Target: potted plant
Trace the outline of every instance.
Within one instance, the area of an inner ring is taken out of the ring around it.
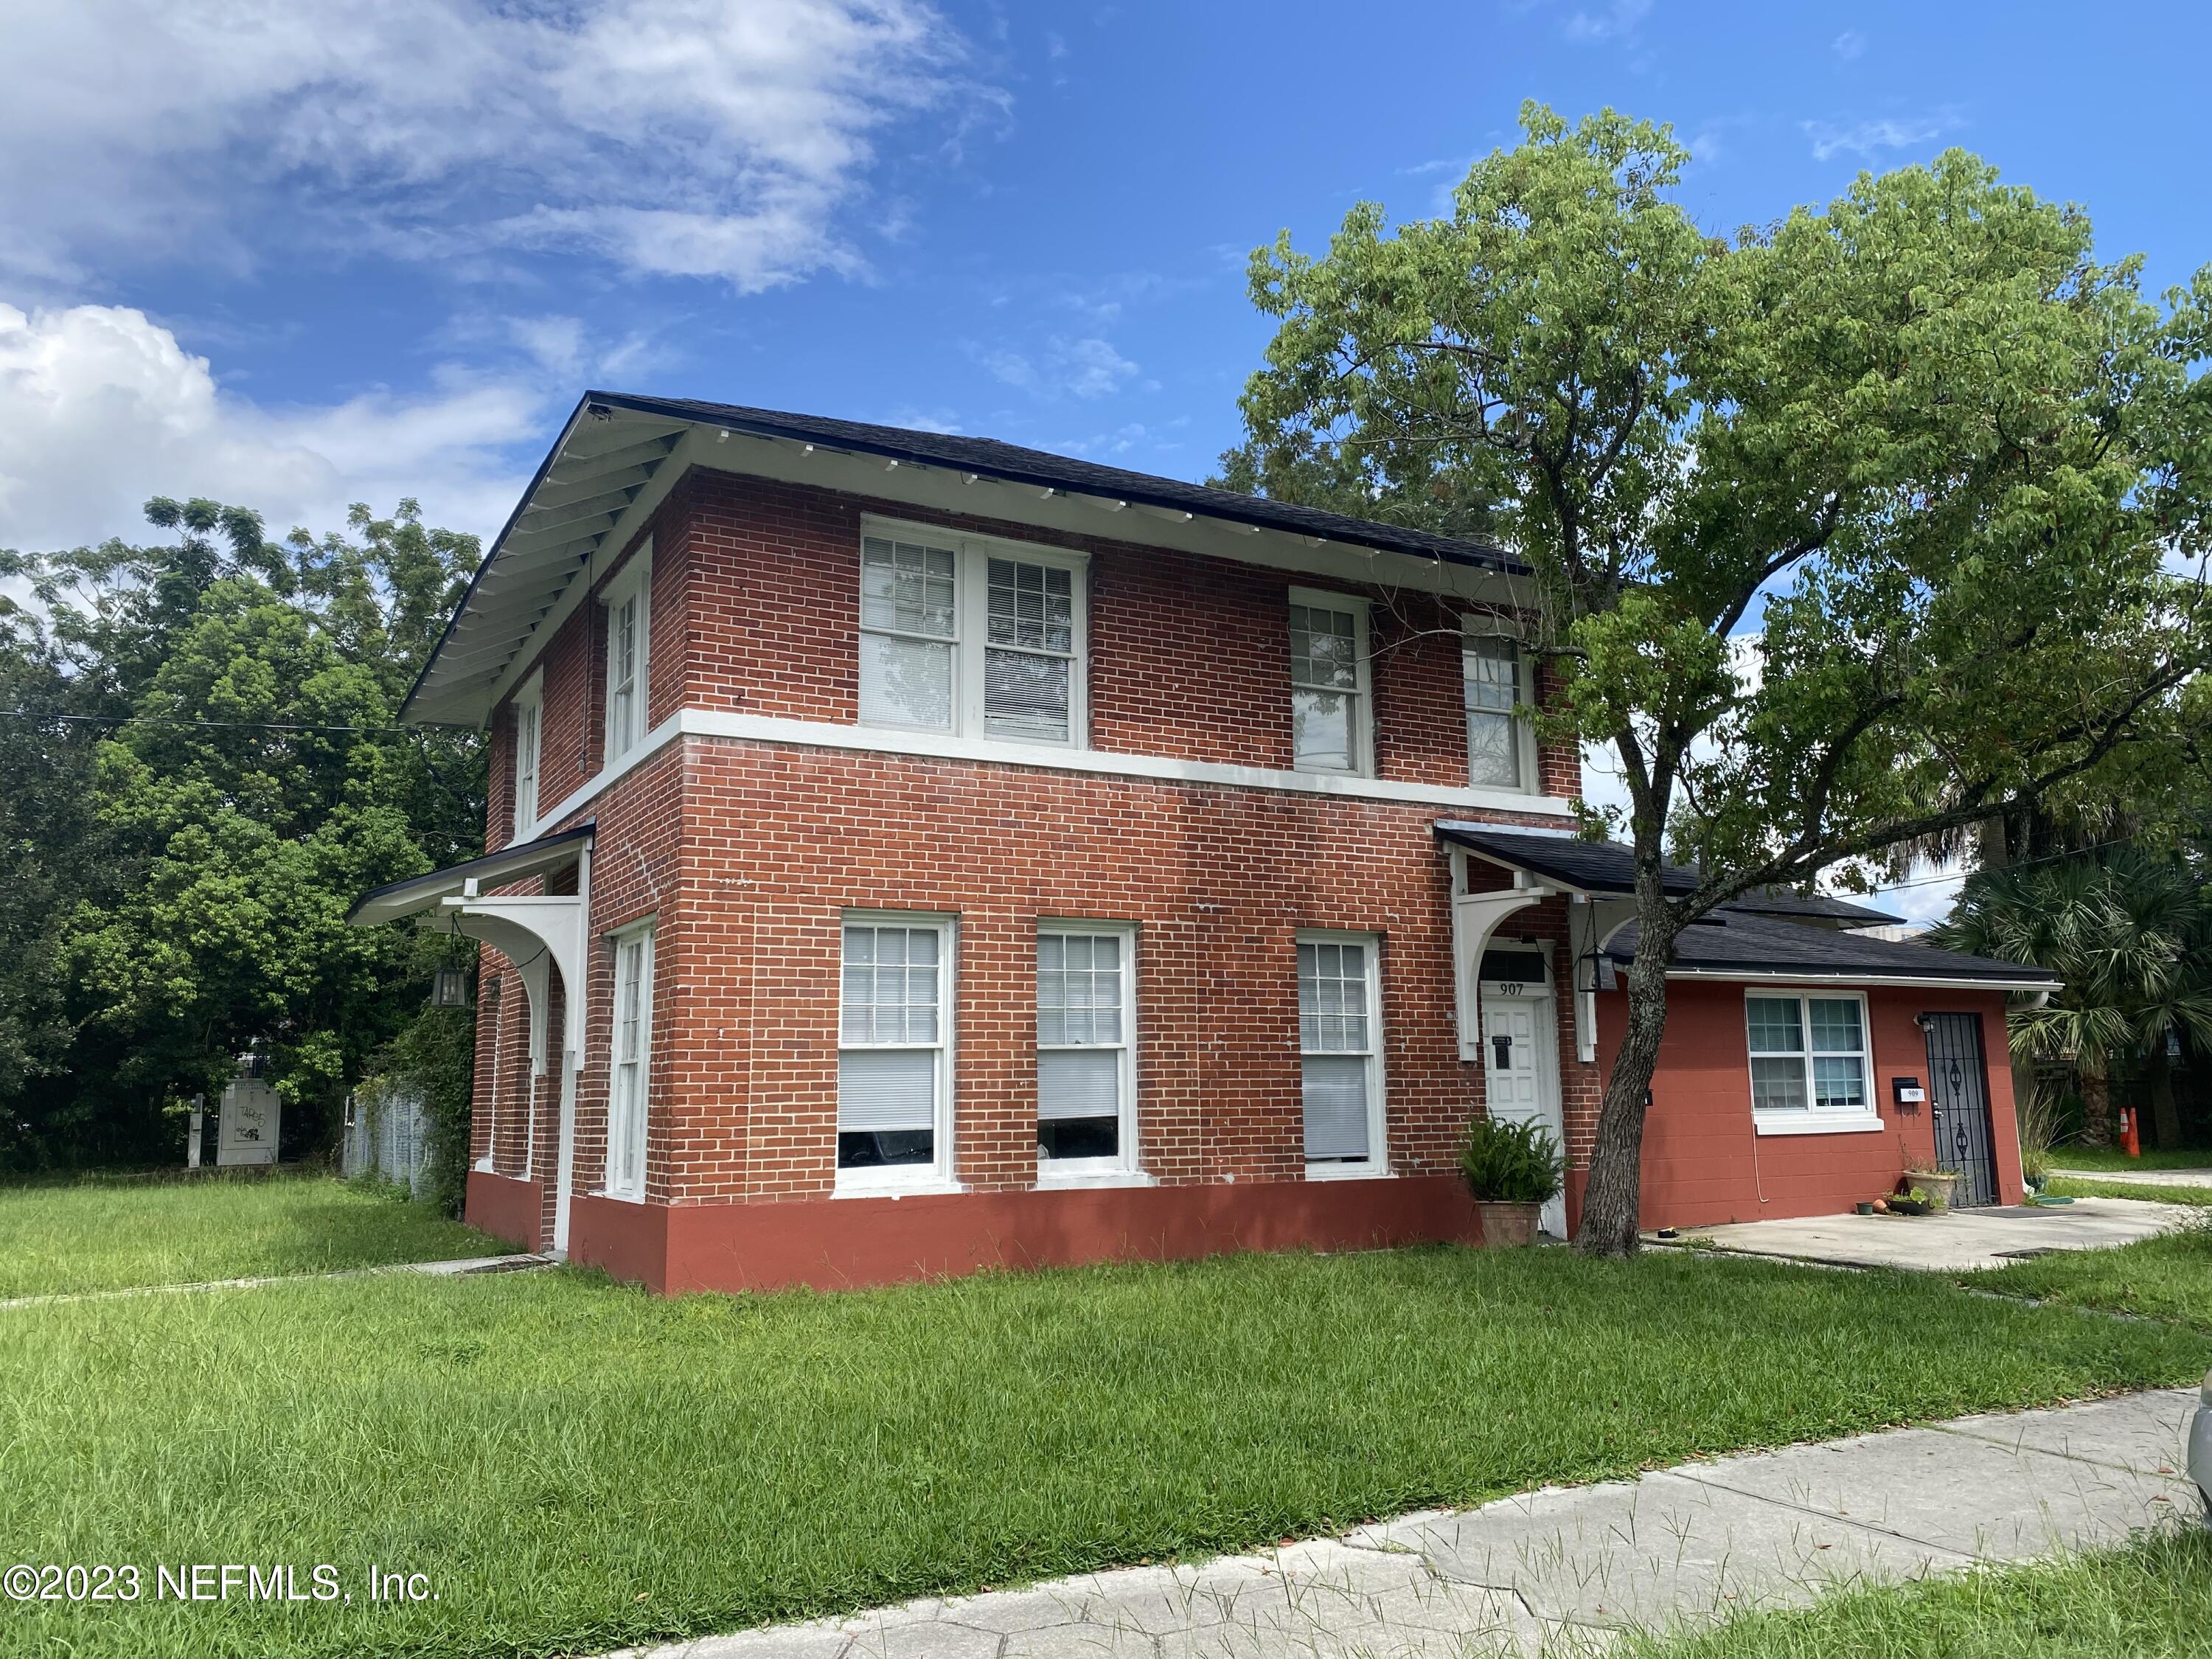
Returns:
[[[1900,1179],[1900,1188],[1919,1190],[1931,1210],[1939,1211],[1948,1209],[1953,1189],[1960,1177],[1958,1171],[1908,1167]]]
[[[1471,1120],[1461,1146],[1459,1162],[1462,1175],[1476,1204],[1485,1246],[1527,1245],[1533,1241],[1539,1210],[1562,1190],[1564,1169],[1559,1147],[1544,1125],[1478,1116]]]

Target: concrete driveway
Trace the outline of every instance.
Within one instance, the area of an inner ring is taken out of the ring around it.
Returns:
[[[2083,1198],[2061,1207],[2004,1206],[1956,1210],[1926,1217],[1842,1215],[1751,1222],[1683,1230],[1681,1243],[1705,1243],[1728,1251],[1856,1267],[1886,1267],[1945,1272],[2001,1267],[2027,1255],[2051,1251],[2107,1248],[2135,1242],[2188,1224],[2207,1213],[2201,1208],[2128,1200]]]

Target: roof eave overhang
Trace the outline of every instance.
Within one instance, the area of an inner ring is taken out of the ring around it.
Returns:
[[[576,861],[590,848],[595,827],[590,823],[444,868],[377,887],[362,895],[346,915],[349,925],[372,927],[414,917],[467,891],[503,886],[562,869]]]
[[[1857,986],[2012,993],[2052,993],[2063,988],[2063,981],[2053,979],[2000,980],[1955,975],[1891,975],[1872,970],[1819,971],[1765,969],[1741,964],[1723,968],[1671,968],[1665,975],[1668,981],[1707,981],[1783,985]],[[1624,960],[1615,957],[1616,965],[1626,966]]]
[[[1117,486],[1111,491],[1072,484],[1040,471],[981,464],[958,464],[897,444],[843,435],[831,441],[804,428],[754,416],[705,416],[650,398],[627,394],[592,392],[579,410],[599,404],[657,418],[687,421],[695,426],[800,444],[807,448],[870,456],[896,464],[965,475],[997,483],[1037,489],[1044,494],[1146,507],[1180,521],[1202,518],[1299,538],[1313,544],[1333,542],[1456,564],[1497,574],[1523,576],[1534,574],[1501,550],[1470,554],[1391,535],[1389,526],[1350,520],[1332,536],[1302,535],[1259,514],[1241,514],[1223,509],[1205,509],[1137,487]]]
[[[595,579],[595,562],[621,552],[675,482],[693,465],[725,466],[723,441],[736,436],[883,467],[1001,485],[1037,495],[1139,513],[1170,525],[1210,525],[1231,542],[1270,536],[1287,554],[1324,556],[1330,550],[1470,571],[1483,580],[1515,580],[1529,573],[1503,550],[1466,551],[1415,542],[1380,526],[1346,520],[1328,535],[1305,533],[1255,515],[1196,507],[1133,486],[1116,486],[1111,495],[1023,468],[955,463],[941,456],[855,435],[830,438],[756,414],[711,413],[635,395],[592,391],[583,395],[490,547],[403,705],[401,720],[420,725],[481,728],[526,660],[539,628],[571,613],[576,581]],[[579,434],[608,420],[636,431],[635,443],[612,441],[582,457],[568,453]],[[595,461],[608,473],[604,491],[590,471]],[[1136,532],[1122,538],[1150,544],[1158,538]],[[1299,568],[1287,559],[1261,557],[1259,562]]]

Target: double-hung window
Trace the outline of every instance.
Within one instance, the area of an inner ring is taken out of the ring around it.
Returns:
[[[651,547],[649,543],[635,554],[602,595],[606,617],[605,757],[608,765],[617,764],[641,744],[647,731],[651,574]]]
[[[531,838],[537,824],[543,719],[543,675],[534,675],[514,703],[514,791],[513,840],[519,842]]]
[[[611,1196],[641,1200],[645,1194],[647,1133],[652,1033],[654,927],[648,923],[614,935],[614,1014],[610,1073],[605,1191]]]
[[[1037,945],[1038,1152],[1040,1181],[1127,1171],[1134,1167],[1133,928],[1109,923],[1041,922]]]
[[[1381,1058],[1377,942],[1374,935],[1314,932],[1297,934],[1297,951],[1305,1158],[1310,1176],[1358,1173],[1378,1170],[1383,1165],[1383,1099]]]
[[[1528,790],[1534,783],[1533,730],[1517,712],[1528,699],[1529,666],[1518,644],[1508,636],[1474,631],[1472,626],[1463,638],[1462,658],[1470,785],[1511,790]]]
[[[842,929],[836,1164],[840,1188],[929,1184],[946,1178],[949,1169],[952,919],[899,913],[847,915]]]
[[[1292,588],[1288,610],[1293,734],[1293,765],[1299,770],[1364,775],[1371,772],[1371,675],[1368,637],[1369,609],[1365,601],[1331,592]]]
[[[1760,990],[1747,994],[1746,1009],[1753,1116],[1761,1131],[1784,1133],[1881,1127],[1875,1106],[1866,1004],[1860,995],[1822,996]]]
[[[1081,556],[930,530],[872,523],[863,532],[860,549],[860,718],[863,724],[1054,744],[1079,744],[1083,741],[1084,561]]]

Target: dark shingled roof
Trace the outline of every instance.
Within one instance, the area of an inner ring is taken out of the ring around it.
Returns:
[[[1854,932],[1833,930],[1732,911],[1718,919],[1724,925],[1692,925],[1678,935],[1673,965],[1677,969],[1723,975],[1827,975],[1852,979],[1954,980],[2009,984],[2057,984],[2057,975],[2045,969],[1956,952],[1916,942],[1891,941]],[[1605,954],[1623,965],[1633,959],[1638,929],[1632,922],[1615,934]]]
[[[583,401],[674,419],[711,423],[736,431],[815,443],[906,462],[955,468],[996,479],[1100,495],[1497,571],[1526,574],[1526,568],[1498,547],[1108,466],[983,438],[936,433],[704,401],[591,392]]]
[[[1588,893],[1628,895],[1634,891],[1633,851],[1625,844],[1536,833],[1504,830],[1480,824],[1445,821],[1435,825],[1437,835],[1480,854]],[[1865,926],[1898,922],[1899,917],[1823,895],[1802,893],[1778,888],[1755,889],[1723,908],[1728,911]],[[1696,872],[1685,866],[1666,865],[1662,878],[1669,894],[1686,894],[1696,887]]]

